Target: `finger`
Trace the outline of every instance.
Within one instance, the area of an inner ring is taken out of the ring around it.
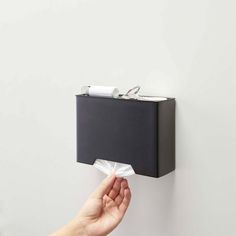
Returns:
[[[119,207],[119,209],[122,214],[123,215],[124,215],[130,203],[131,197],[131,192],[129,188],[126,188],[124,191],[124,197],[122,202]]]
[[[125,179],[123,179],[121,183],[121,187],[125,189],[126,188],[128,187],[128,181]]]
[[[122,178],[116,178],[116,179],[111,190],[108,195],[110,198],[114,200],[116,198],[120,191],[121,187]]]
[[[124,196],[124,190],[122,187],[119,194],[115,199],[115,202],[118,207],[119,207],[123,200]]]
[[[108,204],[114,201],[109,197],[109,196],[105,194],[103,198],[103,205],[104,207]]]
[[[122,180],[121,184],[121,188],[119,194],[115,199],[115,203],[119,206],[122,202],[124,197],[124,191],[128,186],[127,180],[123,179],[125,180]]]
[[[106,194],[109,192],[112,187],[114,183],[116,178],[114,174],[111,175],[105,178],[95,191],[91,194],[91,197],[101,198]]]

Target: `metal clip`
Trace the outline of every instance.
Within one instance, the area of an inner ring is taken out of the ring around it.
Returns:
[[[138,100],[139,98],[139,97],[138,93],[141,87],[140,86],[136,86],[128,90],[128,92],[122,96],[122,98],[129,99],[134,99]]]

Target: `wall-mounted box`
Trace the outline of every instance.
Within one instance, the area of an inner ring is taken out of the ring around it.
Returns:
[[[144,101],[129,99],[115,98],[95,97],[84,95],[76,95],[77,105],[77,161],[82,163],[93,164],[96,159],[102,159],[124,163],[131,164],[137,175],[138,174],[155,177],[160,177],[174,170],[175,168],[175,99],[171,98],[161,101]]]

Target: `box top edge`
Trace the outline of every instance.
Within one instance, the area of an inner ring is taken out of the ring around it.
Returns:
[[[140,96],[151,97],[149,98],[155,97],[166,98],[166,100],[154,101],[148,100],[144,100],[128,99],[122,98],[120,97],[124,94],[120,94],[119,97],[120,98],[104,97],[94,96],[90,96],[85,94],[77,94],[74,96],[79,97],[85,97],[91,99],[109,99],[117,101],[121,101],[134,102],[143,102],[156,103],[160,103],[167,102],[173,100],[177,99],[176,98],[160,96],[150,96],[142,95]]]

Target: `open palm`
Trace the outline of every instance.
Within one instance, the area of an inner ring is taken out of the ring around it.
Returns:
[[[103,236],[108,234],[119,224],[123,217],[129,205],[131,197],[131,193],[128,184],[127,180],[121,178],[117,178],[113,175],[106,178],[100,185],[95,192],[91,194],[91,195],[82,208],[78,216],[83,223],[85,228],[87,236]]]

